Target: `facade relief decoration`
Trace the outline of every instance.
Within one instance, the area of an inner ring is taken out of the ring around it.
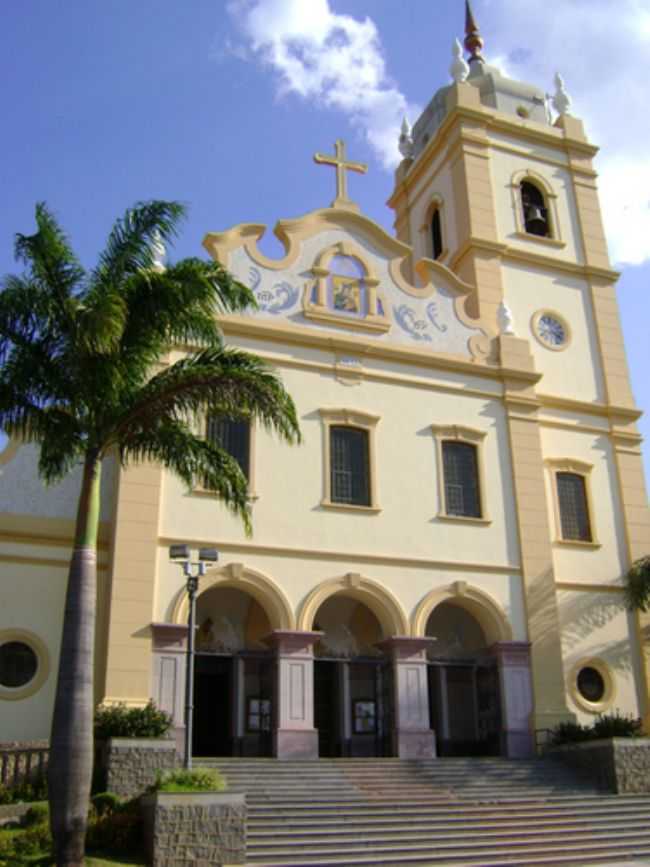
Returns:
[[[336,334],[346,340],[345,332],[354,332],[360,354],[378,345],[450,355],[489,364],[491,327],[468,315],[465,302],[475,289],[442,264],[429,259],[412,262],[412,248],[386,233],[379,225],[350,208],[335,207],[314,211],[298,219],[278,222],[274,232],[286,251],[278,260],[267,257],[257,246],[266,229],[260,224],[242,224],[222,233],[210,233],[203,241],[211,256],[228,268],[235,277],[250,286],[257,302],[257,309],[246,314],[247,327],[260,328],[267,335],[275,332],[280,340],[293,334],[302,343],[313,339],[314,346]],[[242,316],[223,316],[223,326],[241,327]]]

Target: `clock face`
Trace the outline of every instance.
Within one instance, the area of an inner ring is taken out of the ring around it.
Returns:
[[[536,333],[541,342],[553,348],[559,348],[564,346],[567,342],[567,329],[564,323],[554,316],[550,314],[544,313],[538,319],[536,325]]]

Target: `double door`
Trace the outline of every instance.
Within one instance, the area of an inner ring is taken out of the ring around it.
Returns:
[[[390,668],[384,661],[373,659],[366,660],[335,660],[319,659],[314,662],[314,720],[318,733],[319,753],[320,757],[370,757],[391,755],[392,715],[392,681]]]
[[[428,670],[431,727],[435,730],[438,756],[493,756],[501,754],[501,722],[499,676],[496,660],[441,660],[430,663]]]

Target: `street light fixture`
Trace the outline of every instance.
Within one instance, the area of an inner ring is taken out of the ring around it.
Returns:
[[[188,769],[192,768],[193,701],[194,685],[195,628],[196,610],[196,596],[200,577],[205,576],[207,565],[218,561],[218,551],[214,548],[199,548],[197,561],[191,561],[190,547],[188,544],[174,544],[169,547],[169,559],[182,567],[186,582],[186,588],[188,596],[188,634],[186,664],[185,704],[185,724],[184,767]]]

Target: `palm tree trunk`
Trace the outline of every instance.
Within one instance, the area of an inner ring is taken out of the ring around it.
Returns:
[[[94,453],[86,456],[76,522],[75,545],[69,570],[56,694],[52,726],[48,779],[51,825],[56,863],[60,867],[80,867],[84,862],[85,839],[93,763],[93,670],[96,594],[96,550],[99,519],[101,464]]]

